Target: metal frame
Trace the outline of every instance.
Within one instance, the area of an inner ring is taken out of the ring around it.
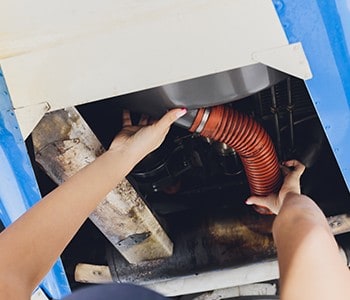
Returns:
[[[0,171],[0,217],[3,224],[7,227],[28,209],[41,199],[40,193],[27,151],[24,141],[21,135],[3,74],[0,68]],[[61,260],[59,259],[42,282],[40,286],[49,296],[55,299],[59,299],[70,293],[70,289]],[[46,242],[42,241],[43,245]]]
[[[348,188],[350,190],[350,161],[349,157],[350,149],[350,55],[350,8],[347,1],[341,0],[273,0],[277,12],[290,43],[301,42],[311,68],[313,75],[312,79],[305,81],[314,104]]]

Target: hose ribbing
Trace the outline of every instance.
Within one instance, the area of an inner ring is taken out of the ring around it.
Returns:
[[[264,129],[251,117],[236,111],[231,108],[223,106],[211,107],[209,116],[203,128],[200,133],[201,136],[207,137],[226,144],[234,149],[240,157],[245,170],[252,195],[264,196],[268,195],[279,190],[281,183],[281,174],[275,149],[271,139]],[[196,132],[202,121],[205,109],[199,109],[190,129],[191,132]]]

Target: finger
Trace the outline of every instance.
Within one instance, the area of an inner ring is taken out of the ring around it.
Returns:
[[[132,120],[131,122],[130,112],[127,110],[123,110],[123,117],[122,115],[123,123],[123,127],[128,126],[132,126]]]
[[[246,201],[245,203],[248,205],[255,205],[262,206],[263,204],[266,205],[266,202],[270,200],[267,199],[267,197],[254,196],[250,196]]]
[[[284,162],[283,164],[288,167],[296,167],[300,164],[301,164],[298,160],[292,159],[294,160],[289,160]]]
[[[284,163],[285,166],[290,167],[294,167],[294,168],[293,172],[299,176],[301,176],[303,173],[305,169],[305,165],[304,165],[300,162],[297,160],[289,160]]]
[[[163,129],[169,128],[176,120],[183,116],[187,113],[187,109],[185,108],[180,108],[178,109],[174,109],[169,111],[157,122],[157,126],[158,126]]]
[[[149,118],[148,123],[148,125],[150,125],[154,124],[157,120],[153,118]]]
[[[286,177],[291,171],[288,167],[284,166],[281,166],[281,171],[283,176]]]
[[[274,207],[274,203],[276,199],[277,195],[273,194],[264,197],[260,196],[254,196],[254,195],[248,198],[245,203],[248,205],[250,205],[254,206],[254,209],[261,214],[276,214],[276,208]]]
[[[259,214],[266,215],[270,215],[274,214],[270,209],[264,206],[262,206],[254,205],[254,207],[255,211],[259,213]]]
[[[145,126],[149,124],[148,119],[149,121],[149,117],[146,115],[142,114],[140,119],[138,125],[143,126]]]
[[[295,171],[301,176],[305,170],[306,166],[305,168],[305,165],[298,161],[296,161],[295,167]]]

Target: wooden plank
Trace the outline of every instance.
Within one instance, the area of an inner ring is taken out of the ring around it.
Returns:
[[[333,234],[336,235],[345,233],[350,232],[350,215],[348,214],[342,214],[340,215],[332,216],[327,218],[328,223],[331,229]]]
[[[75,281],[83,283],[88,283],[97,284],[108,283],[113,282],[111,273],[108,266],[87,264],[80,263],[76,266],[74,274]]]
[[[142,261],[172,256],[173,244],[153,214],[128,181],[124,179],[101,203],[90,216],[91,220],[130,263],[138,263]],[[46,115],[34,130],[32,135],[36,160],[56,183],[60,184],[79,170],[90,163],[105,150],[89,127],[75,108],[66,108]]]

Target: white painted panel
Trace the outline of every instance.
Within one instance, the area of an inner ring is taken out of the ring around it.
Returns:
[[[306,80],[312,78],[312,73],[305,54],[301,43],[296,43],[278,48],[269,49],[264,51],[254,53],[253,56],[254,60],[261,63],[294,76]]]
[[[259,296],[276,295],[277,291],[277,288],[275,284],[262,283],[253,284],[245,285],[229,288],[216,290],[204,293],[192,299],[193,300],[211,300],[232,299],[235,297],[243,296]],[[259,299],[257,298],[255,297],[255,299]]]
[[[278,279],[279,277],[278,260],[272,260],[274,261],[263,262],[241,267],[207,272],[180,277],[153,283],[150,283],[143,285],[166,296],[174,296],[190,294],[207,291],[245,285],[260,282]]]
[[[39,288],[32,294],[32,295],[30,300],[48,300],[48,299],[44,292]]]
[[[103,0],[99,1],[93,0],[63,0],[57,1],[35,0],[1,0],[0,23],[1,32],[0,37],[0,58],[5,58],[58,45],[66,42],[72,40],[114,28],[128,26],[128,24],[144,18],[151,18],[155,15],[160,15],[177,7],[183,7],[187,0],[154,0],[150,1],[138,0]],[[197,1],[200,6],[202,2],[208,1]]]
[[[44,102],[15,109],[15,112],[17,120],[19,121],[20,127],[21,132],[23,139],[26,139],[45,114],[49,109],[50,108],[48,104],[49,103]]]
[[[251,64],[254,62],[251,54],[257,51],[277,47],[288,44],[272,4],[270,0],[235,0],[205,1],[201,0],[183,1],[170,1],[168,5],[161,5],[158,0],[149,0],[146,4],[160,9],[161,13],[150,12],[142,5],[146,11],[142,18],[131,18],[130,9],[137,1],[130,1],[129,11],[127,2],[116,1],[116,8],[123,3],[127,12],[121,26],[110,26],[83,37],[68,41],[54,47],[2,60],[1,64],[15,108],[22,107],[42,102],[48,102],[52,110],[126,93]],[[89,29],[101,19],[92,18]],[[82,15],[83,25],[88,20]],[[84,3],[80,7],[84,11]],[[63,12],[57,8],[58,14]],[[60,28],[64,31],[69,28]],[[113,7],[109,9],[114,12]]]

